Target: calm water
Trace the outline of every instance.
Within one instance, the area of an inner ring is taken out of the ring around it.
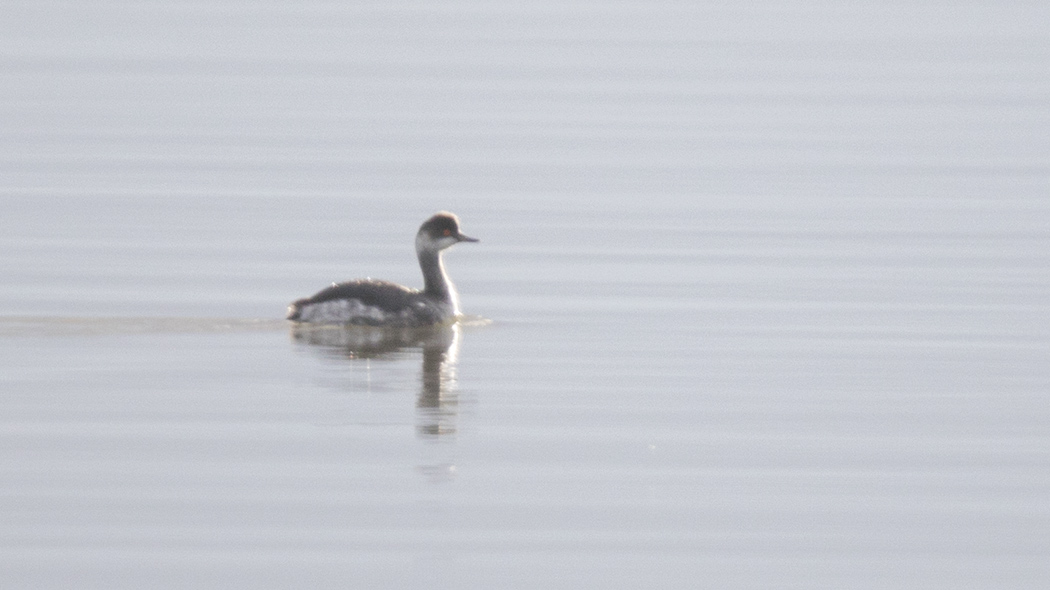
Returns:
[[[252,3],[8,3],[0,8],[0,586],[5,588],[310,587],[556,588],[1045,588],[1050,582],[1050,231],[1050,8],[1042,3],[886,4],[839,0],[816,4],[605,3],[308,5]],[[445,258],[471,319],[455,329],[418,334],[294,329],[281,320],[286,303],[337,280],[367,275],[419,286],[411,241],[418,223],[438,209],[454,210],[480,243],[456,246]]]

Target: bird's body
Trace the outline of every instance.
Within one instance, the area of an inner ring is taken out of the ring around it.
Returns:
[[[451,213],[441,212],[433,216],[421,225],[416,237],[416,251],[424,278],[424,290],[415,290],[388,281],[361,279],[334,284],[310,297],[297,300],[289,306],[287,319],[299,322],[349,324],[377,326],[417,327],[449,323],[459,316],[458,296],[444,269],[441,256],[443,250],[459,242],[475,242],[479,240],[463,235],[459,230],[457,217]]]

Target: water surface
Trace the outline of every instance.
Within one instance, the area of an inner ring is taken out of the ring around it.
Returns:
[[[0,460],[0,587],[394,587],[1041,588],[1050,580],[1050,404],[1050,169],[1047,8],[1039,3],[918,6],[837,1],[815,5],[597,4],[339,6],[324,4],[15,3],[0,10]],[[411,240],[419,223],[439,208],[453,210],[480,243],[455,247],[445,258],[471,321],[427,334],[298,329],[281,320],[286,303],[342,279],[369,276],[420,286]]]

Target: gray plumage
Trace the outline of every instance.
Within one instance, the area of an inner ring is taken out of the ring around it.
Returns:
[[[458,316],[458,299],[455,289],[444,270],[441,251],[461,241],[474,242],[479,241],[460,233],[457,216],[446,212],[439,212],[422,224],[416,236],[417,257],[424,277],[424,290],[415,290],[388,281],[361,279],[334,284],[307,298],[297,300],[289,306],[287,319],[299,322],[332,323],[378,326],[404,326],[415,327],[450,322]]]

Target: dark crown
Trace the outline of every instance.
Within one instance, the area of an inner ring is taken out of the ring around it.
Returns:
[[[425,232],[435,237],[439,237],[445,235],[446,230],[452,235],[459,235],[459,229],[458,219],[454,214],[446,212],[440,212],[434,215],[421,225],[420,229],[420,233]]]

